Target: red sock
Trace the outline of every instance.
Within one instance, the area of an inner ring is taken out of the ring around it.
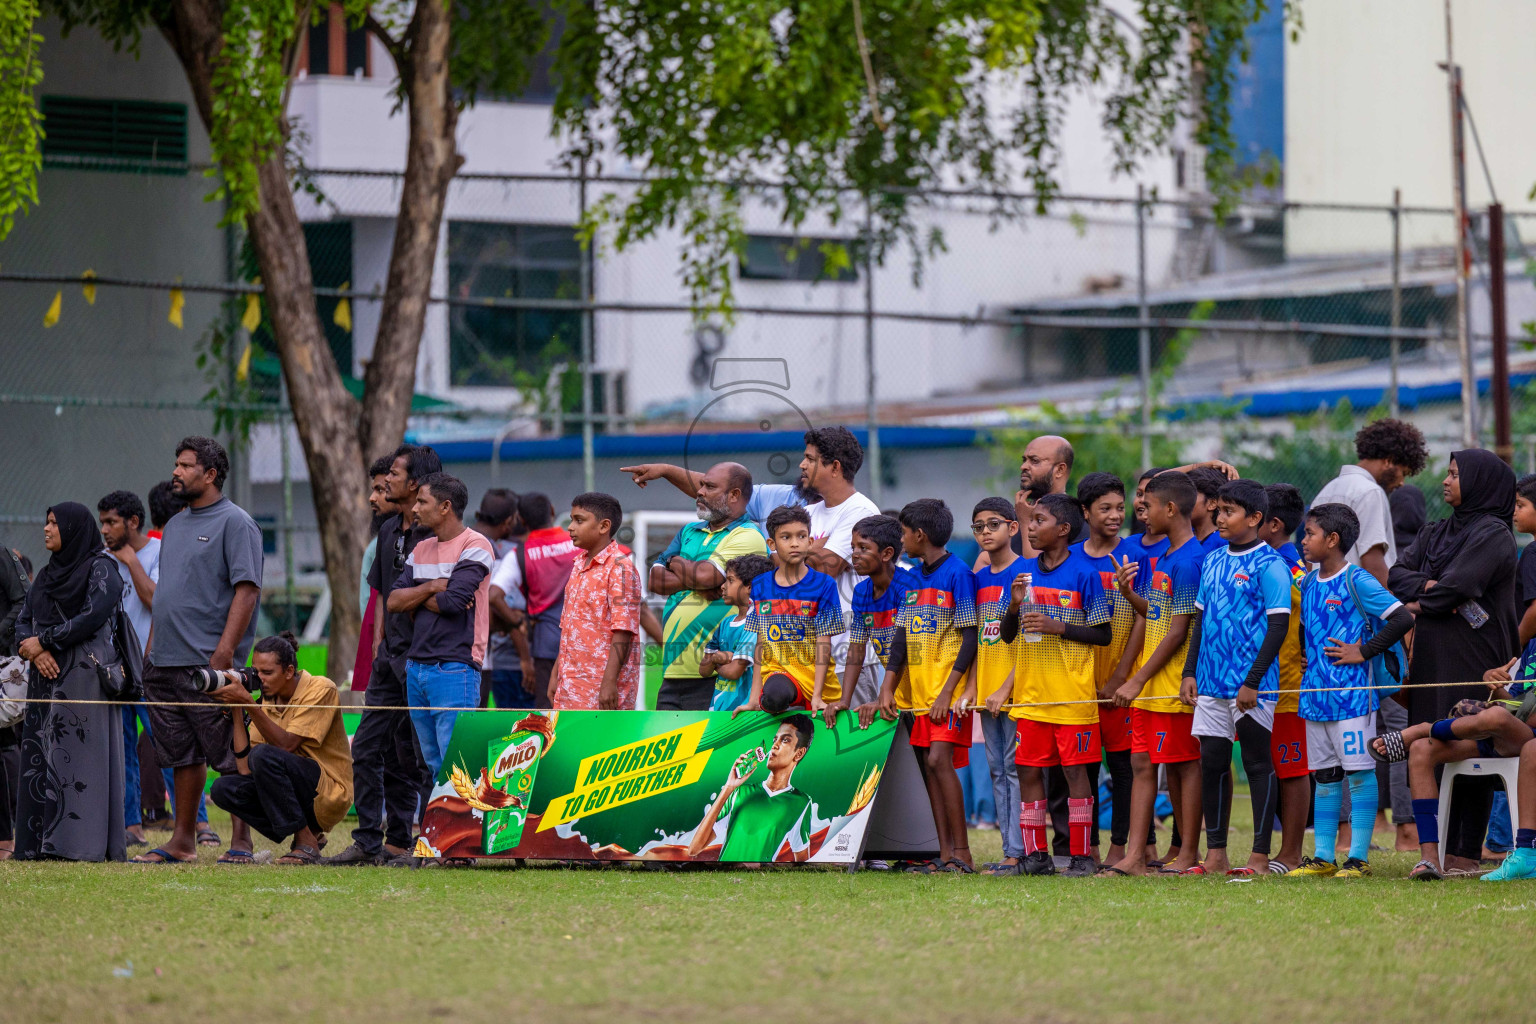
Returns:
[[[1026,855],[1046,850],[1046,835],[1047,803],[1046,799],[1036,801],[1021,801],[1020,823]]]
[[[1070,853],[1074,856],[1087,856],[1089,852],[1092,816],[1093,798],[1068,798],[1070,845]]]

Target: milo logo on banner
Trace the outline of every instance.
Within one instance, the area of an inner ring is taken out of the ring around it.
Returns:
[[[524,730],[488,743],[486,778],[494,795],[487,803],[495,808],[483,811],[482,849],[488,854],[500,853],[516,847],[521,841],[539,758],[547,743],[547,738],[542,731]]]

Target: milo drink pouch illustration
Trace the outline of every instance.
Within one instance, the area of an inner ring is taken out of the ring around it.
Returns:
[[[547,749],[551,739],[552,723],[543,715],[530,715],[519,722],[512,733],[489,743],[483,795],[479,794],[484,805],[482,849],[488,855],[509,851],[520,843],[528,813],[539,759]]]

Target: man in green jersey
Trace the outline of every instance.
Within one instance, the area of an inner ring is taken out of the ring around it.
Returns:
[[[813,721],[808,715],[796,713],[781,721],[764,761],[760,747],[738,756],[718,795],[695,832],[689,847],[690,857],[698,857],[715,839],[717,822],[723,817],[725,830],[719,861],[772,861],[781,859],[803,861],[809,859],[812,810],[812,799],[792,785],[790,776],[808,749],[813,735]],[[768,776],[755,786],[747,783],[763,764]],[[779,852],[787,848],[788,855],[782,859]]]

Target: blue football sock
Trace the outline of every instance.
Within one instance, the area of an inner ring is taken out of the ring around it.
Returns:
[[[1412,802],[1419,843],[1438,843],[1438,799],[1423,799],[1415,798]]]
[[[1536,849],[1536,829],[1521,828],[1517,830],[1515,842],[1516,848],[1525,848]]]
[[[1331,862],[1336,860],[1336,844],[1341,811],[1343,782],[1323,783],[1319,782],[1316,788],[1314,811],[1315,856],[1321,860]]]
[[[1349,772],[1347,778],[1350,790],[1351,808],[1351,840],[1349,854],[1350,858],[1367,861],[1378,805],[1378,791],[1375,770],[1366,769]]]

